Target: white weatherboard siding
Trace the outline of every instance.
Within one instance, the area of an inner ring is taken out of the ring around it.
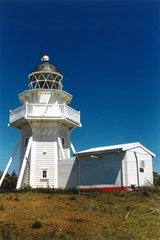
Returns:
[[[54,147],[54,142],[49,142],[37,141],[36,144],[36,163],[35,174],[34,183],[35,187],[44,187],[48,186],[52,187],[55,186],[56,180],[56,163],[57,159],[54,158],[54,150],[56,151],[56,149],[54,149],[55,145]],[[42,180],[42,170],[45,169],[48,171],[48,175],[47,180]]]
[[[57,153],[57,148],[56,129],[56,125],[48,122],[43,122],[39,123],[34,123],[33,126],[33,137],[34,145],[32,149],[32,156],[35,159],[31,159],[32,164],[31,171],[31,181],[32,187],[45,187],[49,186],[52,187],[56,187],[57,183]],[[42,171],[46,169],[48,174],[47,179],[42,179]]]
[[[66,158],[70,157],[69,142],[69,131],[67,127],[65,125],[52,122],[36,122],[36,121],[32,123],[33,135],[33,140],[30,157],[30,181],[29,179],[30,185],[34,188],[41,188],[49,186],[54,188],[58,187],[58,160],[61,156],[59,152],[58,142],[58,136],[65,139],[65,147],[63,150]],[[43,170],[47,170],[48,175],[47,179],[42,179],[42,172]],[[26,169],[26,173],[25,182],[26,184],[26,179],[28,179],[27,174],[27,167]]]
[[[66,189],[71,188],[76,188],[78,183],[78,173],[77,164],[75,160],[75,157],[72,157],[72,158],[61,160],[58,161],[58,188]]]
[[[32,122],[32,129],[33,133],[31,133],[31,129],[29,124],[24,126],[23,128],[21,140],[22,144],[21,145],[21,150],[20,167],[22,162],[25,152],[27,144],[25,146],[26,139],[29,135],[33,134],[33,140],[30,153],[23,177],[23,184],[21,185],[28,184],[34,188],[41,188],[49,186],[54,188],[58,187],[58,159],[61,158],[57,141],[59,135],[60,139],[64,138],[65,144],[63,149],[65,158],[70,158],[70,147],[69,143],[70,143],[69,135],[70,133],[67,126],[53,122],[40,122],[34,121],[36,122]],[[47,179],[42,179],[42,171],[46,169],[48,175]]]
[[[128,180],[128,186],[132,185],[136,185],[136,187],[138,183],[137,178],[137,165],[135,155],[134,153],[135,151],[138,159],[138,168],[139,182],[140,186],[146,185],[149,184],[153,184],[153,175],[152,160],[152,156],[140,147],[138,147],[127,151],[126,154],[127,158],[127,162]],[[141,165],[141,161],[144,161],[144,172],[140,172]]]

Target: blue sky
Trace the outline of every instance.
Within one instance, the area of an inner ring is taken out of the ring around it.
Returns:
[[[0,0],[0,31],[1,35],[0,42],[0,126],[0,169],[3,170],[19,138],[19,131],[8,127],[9,109],[13,109],[19,106],[18,93],[28,89],[28,75],[33,67],[40,62],[40,56],[44,51],[49,54],[51,63],[58,67],[63,75],[63,90],[67,91],[74,96],[71,106],[76,109],[81,111],[82,128],[73,131],[71,138],[77,151],[94,147],[139,141],[152,151],[158,155],[154,160],[154,170],[160,171],[160,47],[160,1],[120,1],[55,1],[18,1]],[[17,169],[19,159],[15,159],[12,169]]]

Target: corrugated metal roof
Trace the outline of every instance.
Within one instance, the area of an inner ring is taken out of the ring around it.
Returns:
[[[92,148],[78,152],[74,155],[78,154],[77,155],[91,154],[94,153],[109,152],[126,151],[137,147],[141,147],[143,149],[147,152],[154,157],[155,157],[155,154],[145,147],[139,142],[133,142],[135,143],[130,143],[115,145],[107,146]]]

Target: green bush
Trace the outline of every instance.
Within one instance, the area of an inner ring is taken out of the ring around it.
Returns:
[[[17,181],[18,178],[16,173],[15,172],[14,170],[11,175],[8,173],[7,174],[5,177],[0,189],[2,192],[13,191],[16,189]]]
[[[156,173],[158,172],[153,172],[154,182],[154,186],[156,187],[160,187],[160,174]]]

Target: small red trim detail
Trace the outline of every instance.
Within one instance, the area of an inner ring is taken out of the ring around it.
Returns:
[[[124,186],[122,187],[104,187],[100,188],[102,187],[92,188],[80,188],[81,190],[86,191],[90,191],[90,192],[94,191],[107,192],[111,192],[115,191],[126,190],[130,188],[128,186]]]
[[[45,182],[49,180],[48,178],[41,178],[40,181],[44,181]]]

